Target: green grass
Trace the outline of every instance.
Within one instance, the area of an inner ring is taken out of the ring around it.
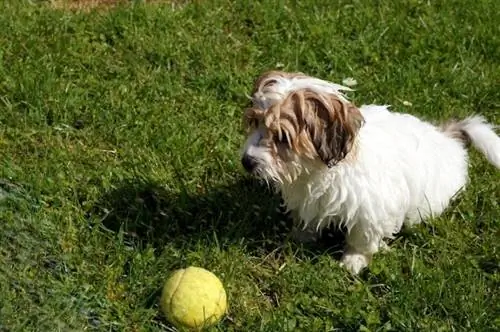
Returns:
[[[254,79],[266,69],[298,70],[338,82],[353,76],[359,83],[351,97],[357,103],[389,103],[395,111],[408,112],[435,121],[479,112],[493,122],[500,123],[500,0],[409,1],[209,1],[181,6],[141,4],[85,14],[52,9],[46,2],[7,0],[0,4],[0,317],[1,331],[158,331],[171,329],[158,310],[159,289],[173,269],[193,264],[212,270],[225,282],[230,304],[230,314],[212,331],[491,331],[500,329],[499,264],[500,196],[499,173],[476,152],[471,152],[471,184],[462,196],[443,216],[405,232],[392,243],[392,251],[377,256],[372,266],[359,277],[352,277],[338,265],[338,239],[327,238],[311,248],[298,245],[288,240],[289,221],[276,210],[280,201],[247,177],[239,165],[238,151],[244,138],[240,120]]]

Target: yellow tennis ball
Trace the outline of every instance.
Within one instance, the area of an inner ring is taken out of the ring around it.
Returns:
[[[226,311],[227,305],[227,297],[222,283],[214,274],[202,268],[196,267],[190,267],[175,271],[166,282],[163,289],[161,299],[161,307],[168,320],[177,327],[184,327],[198,329],[212,325],[219,321]]]

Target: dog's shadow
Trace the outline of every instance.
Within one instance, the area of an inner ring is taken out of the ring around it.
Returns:
[[[251,179],[242,177],[230,185],[208,188],[201,188],[195,193],[170,189],[166,186],[147,180],[124,181],[102,196],[89,213],[102,221],[102,226],[116,233],[121,232],[126,240],[134,246],[141,246],[147,244],[160,248],[168,244],[173,244],[181,247],[202,242],[209,245],[214,241],[225,244],[244,244],[247,249],[267,252],[278,249],[285,242],[296,245],[289,236],[292,225],[291,219],[280,206],[280,199],[266,187]],[[328,252],[337,258],[343,241],[343,236],[339,232],[326,231],[319,242],[303,246],[313,255]]]

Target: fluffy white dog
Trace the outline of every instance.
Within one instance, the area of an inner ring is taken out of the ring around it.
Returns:
[[[386,246],[382,239],[392,237],[404,225],[412,225],[432,215],[439,215],[455,195],[464,188],[468,178],[468,160],[466,145],[470,142],[489,159],[491,163],[500,168],[500,139],[489,124],[482,117],[476,116],[437,127],[410,115],[390,112],[387,106],[365,105],[358,108],[349,101],[342,92],[349,88],[302,74],[273,71],[264,74],[256,81],[252,97],[253,106],[244,113],[249,133],[242,155],[242,164],[247,171],[273,185],[282,196],[286,209],[290,211],[301,231],[315,234],[330,224],[346,228],[346,248],[341,262],[351,273],[358,273],[369,264],[374,253]]]

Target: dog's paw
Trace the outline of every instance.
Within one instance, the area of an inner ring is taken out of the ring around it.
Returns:
[[[342,257],[340,265],[344,267],[350,272],[353,274],[359,274],[364,268],[368,266],[370,260],[367,256],[359,253],[351,252],[347,252]]]
[[[381,241],[379,245],[379,250],[382,252],[387,252],[391,251],[391,249],[387,243],[383,241]]]
[[[313,243],[317,241],[318,236],[316,232],[307,229],[303,230],[298,228],[293,228],[290,234],[290,235],[293,241],[306,244],[309,243]]]

